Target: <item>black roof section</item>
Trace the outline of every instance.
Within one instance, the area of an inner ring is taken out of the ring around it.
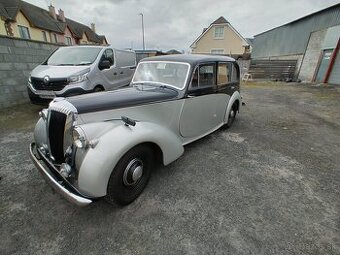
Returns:
[[[83,24],[77,22],[66,18],[66,22],[63,22],[59,19],[55,19],[51,17],[49,11],[39,7],[23,1],[19,0],[0,0],[0,16],[4,17],[12,21],[16,18],[18,12],[21,11],[28,20],[32,26],[40,28],[46,30],[58,33],[64,33],[66,26],[68,26],[71,31],[76,38],[81,38],[84,32],[90,41],[101,43],[102,39],[87,26]]]
[[[192,65],[194,65],[198,64],[202,62],[211,62],[222,61],[235,62],[235,59],[234,59],[230,57],[218,55],[213,55],[205,54],[207,55],[201,54],[176,54],[172,55],[167,55],[144,58],[139,62],[154,61],[166,61],[179,62],[188,63]]]
[[[87,38],[91,41],[100,43],[102,40],[99,35],[98,35],[92,31],[89,27],[85,25],[70,19],[66,18],[66,22],[72,33],[78,38],[82,38],[84,32],[86,34]]]
[[[222,16],[221,16],[212,23],[210,24],[221,24],[230,23]]]

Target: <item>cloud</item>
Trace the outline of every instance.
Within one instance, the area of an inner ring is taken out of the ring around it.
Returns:
[[[166,0],[162,1],[156,0],[103,0],[99,1],[83,0],[55,0],[51,2],[58,9],[63,9],[67,17],[87,25],[93,22],[96,24],[97,33],[104,34],[113,46],[119,48],[128,48],[132,46],[136,49],[142,49],[142,34],[140,13],[144,13],[145,34],[146,48],[165,50],[172,49],[187,50],[192,42],[199,36],[203,28],[208,26],[218,17],[223,16],[245,37],[252,37],[257,34],[337,3],[339,0],[274,0],[259,0],[255,1],[247,0],[230,0],[226,1],[214,0]],[[45,0],[26,0],[29,2],[47,9],[49,1]]]

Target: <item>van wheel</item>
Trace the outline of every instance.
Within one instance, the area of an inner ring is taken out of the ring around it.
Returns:
[[[94,92],[99,92],[104,91],[104,88],[100,86],[96,86],[94,89]]]
[[[230,128],[232,125],[236,117],[237,111],[238,105],[237,107],[237,102],[234,102],[234,103],[231,108],[230,113],[229,111],[228,121],[225,126],[226,128]]]
[[[153,162],[153,155],[152,150],[147,145],[141,145],[133,148],[129,151],[120,159],[115,168],[114,168],[110,177],[107,189],[107,194],[105,197],[106,201],[112,204],[127,205],[134,201],[142,192],[146,186],[150,178]]]

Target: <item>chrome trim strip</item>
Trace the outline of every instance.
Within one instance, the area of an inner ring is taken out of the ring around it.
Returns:
[[[67,189],[58,182],[46,168],[42,165],[40,161],[34,153],[34,149],[36,146],[36,144],[31,142],[30,147],[30,156],[33,162],[37,168],[48,184],[52,186],[55,190],[69,201],[79,206],[84,206],[88,205],[94,201],[89,198],[86,198],[76,194]]]

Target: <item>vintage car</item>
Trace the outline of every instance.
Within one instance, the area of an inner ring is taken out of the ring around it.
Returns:
[[[151,173],[158,163],[168,165],[183,154],[185,145],[203,137],[224,126],[230,127],[242,105],[241,101],[239,81],[239,68],[234,59],[224,56],[194,55],[182,55],[160,56],[143,59],[139,64],[129,87],[113,91],[90,94],[66,98],[55,98],[48,107],[40,112],[41,117],[35,127],[34,136],[35,142],[30,145],[31,159],[44,177],[57,191],[70,201],[80,205],[86,205],[103,196],[108,202],[123,205],[129,204],[139,196],[147,184]]]

